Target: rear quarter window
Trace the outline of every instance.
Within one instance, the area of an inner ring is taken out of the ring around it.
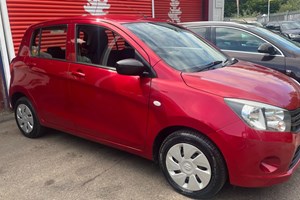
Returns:
[[[66,58],[66,52],[67,30],[67,25],[61,25],[59,26],[48,27],[37,29],[36,29],[33,33],[31,41],[30,50],[30,55],[33,57],[37,57],[50,59],[54,59],[65,60]]]

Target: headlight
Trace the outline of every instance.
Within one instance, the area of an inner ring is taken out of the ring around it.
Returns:
[[[232,108],[237,115],[251,127],[258,130],[263,130],[283,132],[289,132],[291,129],[291,117],[289,111],[281,108],[270,105],[252,101],[244,100],[239,99],[225,98],[225,102]]]

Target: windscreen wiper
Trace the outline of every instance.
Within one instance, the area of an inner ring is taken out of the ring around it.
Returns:
[[[217,65],[221,64],[222,63],[224,62],[222,61],[214,61],[206,65],[202,66],[200,71],[204,71],[212,69],[215,69]]]
[[[192,68],[189,68],[189,71],[192,72],[197,72],[204,71],[212,69],[215,69],[220,67],[224,67],[235,63],[236,62],[232,59],[227,59],[223,61],[214,61],[203,66],[196,66]],[[219,66],[218,65],[222,64],[223,65]],[[218,67],[216,67],[217,65]]]

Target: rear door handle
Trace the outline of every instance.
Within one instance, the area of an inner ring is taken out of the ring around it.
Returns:
[[[77,77],[84,78],[85,78],[86,75],[84,75],[86,74],[80,71],[74,71],[70,73],[72,74],[72,75]]]

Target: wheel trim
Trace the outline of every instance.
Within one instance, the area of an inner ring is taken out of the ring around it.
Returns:
[[[19,104],[17,108],[16,116],[19,127],[26,133],[30,133],[33,130],[34,126],[34,121],[32,113],[30,109],[27,105],[23,104]]]
[[[166,167],[169,174],[172,180],[180,187],[187,190],[194,191],[198,191],[204,189],[209,183],[211,179],[212,174],[211,173],[211,167],[209,162],[206,156],[196,147],[190,144],[184,143],[180,143],[173,146],[168,150],[166,158]]]

